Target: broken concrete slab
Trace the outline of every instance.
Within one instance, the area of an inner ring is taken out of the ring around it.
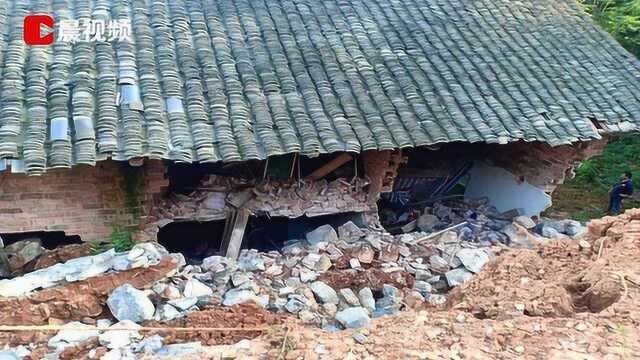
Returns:
[[[351,221],[349,221],[344,224],[338,228],[339,239],[348,243],[356,242],[365,236],[364,231]]]

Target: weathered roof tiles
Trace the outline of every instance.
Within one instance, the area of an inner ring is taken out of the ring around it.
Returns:
[[[640,67],[637,61],[591,22],[572,0],[161,0],[13,0],[0,2],[0,157],[23,160],[25,172],[36,174],[51,168],[92,163],[110,157],[121,161],[145,156],[188,162],[239,161],[295,152],[310,156],[328,152],[401,148],[456,141],[500,143],[515,141],[542,141],[556,146],[600,137],[592,119],[606,132],[635,131],[640,123]],[[23,18],[29,13],[51,13],[58,19],[131,20],[133,41],[57,42],[48,47],[28,47],[22,40]]]

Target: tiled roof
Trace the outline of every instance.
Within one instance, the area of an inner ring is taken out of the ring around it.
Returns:
[[[640,68],[637,61],[591,22],[572,0],[12,0],[0,2],[0,51],[0,158],[23,159],[25,171],[38,174],[47,168],[86,164],[110,157],[121,160],[150,156],[188,162],[239,161],[295,152],[311,156],[327,152],[401,148],[453,141],[501,143],[521,140],[563,144],[600,137],[590,118],[608,132],[633,130],[640,122]],[[23,18],[29,13],[51,13],[58,19],[132,19],[133,41],[67,43],[56,41],[53,46],[29,47],[22,42]]]

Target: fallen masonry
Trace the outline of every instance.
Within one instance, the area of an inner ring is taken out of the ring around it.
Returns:
[[[542,236],[547,228],[555,229],[554,238],[584,232],[579,223],[542,220],[537,223],[514,212],[500,213],[482,201],[459,200],[436,204],[423,210],[422,218],[428,218],[430,232],[417,232],[394,235],[358,227],[350,221],[336,229],[327,224],[308,232],[304,239],[287,241],[280,251],[259,252],[255,250],[242,250],[237,260],[219,256],[204,258],[200,265],[186,264],[181,254],[170,254],[158,243],[140,243],[124,254],[110,250],[97,255],[75,258],[10,279],[0,280],[0,311],[3,325],[37,325],[64,322],[71,328],[49,339],[52,334],[1,333],[0,340],[7,345],[48,342],[47,353],[59,355],[95,335],[111,356],[126,356],[147,351],[154,353],[170,352],[165,343],[170,334],[160,332],[158,346],[144,345],[153,338],[135,331],[136,324],[162,326],[193,325],[195,319],[211,310],[249,305],[263,312],[298,317],[302,323],[320,327],[327,331],[366,327],[373,318],[396,314],[404,309],[417,309],[444,305],[450,290],[468,282],[492,259],[509,246],[530,248],[552,240]],[[92,326],[81,339],[72,334],[78,326],[91,326],[106,325],[98,331]],[[211,336],[209,346],[223,340]],[[199,338],[181,336],[182,341]],[[23,308],[21,312],[9,311],[17,307]],[[126,331],[116,330],[126,324]],[[195,321],[206,327],[207,322]]]

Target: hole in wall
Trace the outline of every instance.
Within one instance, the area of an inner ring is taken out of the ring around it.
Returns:
[[[67,235],[62,231],[54,231],[50,232],[40,231],[38,232],[6,233],[0,233],[0,237],[3,241],[5,246],[21,241],[30,240],[35,240],[40,241],[41,245],[46,249],[51,250],[61,246],[72,244],[79,244],[83,243],[79,235]]]
[[[255,249],[262,251],[280,250],[288,240],[300,240],[305,239],[305,234],[322,225],[329,224],[335,229],[349,221],[353,222],[360,227],[364,227],[364,218],[363,214],[354,212],[349,212],[311,217],[303,216],[295,218],[259,216],[250,216],[245,232],[242,249]]]
[[[188,264],[200,264],[204,258],[214,255],[219,255],[225,226],[225,220],[217,220],[204,222],[192,221],[176,221],[168,224],[161,228],[158,234],[157,241],[170,252],[179,252],[183,254]]]

